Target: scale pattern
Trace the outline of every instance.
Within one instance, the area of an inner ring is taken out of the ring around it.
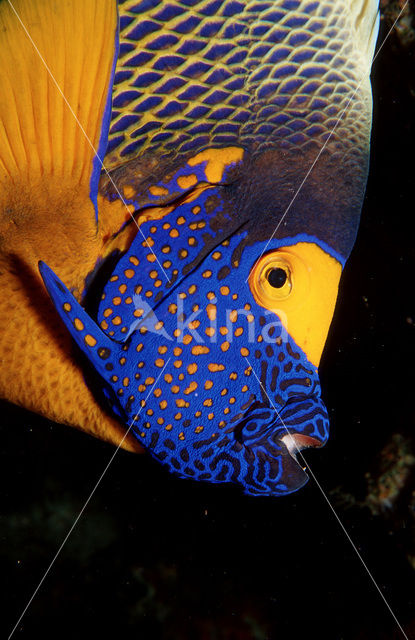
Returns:
[[[321,147],[343,111],[347,111],[330,140],[330,151],[343,154],[346,147],[354,163],[353,154],[367,147],[371,114],[367,52],[359,47],[349,0],[269,0],[265,1],[219,0],[141,0],[120,1],[120,53],[114,83],[112,118],[106,164],[108,168],[114,168],[128,159],[146,154],[168,154],[189,155],[209,145],[224,146],[239,144],[252,151],[269,147],[304,148],[314,144]]]

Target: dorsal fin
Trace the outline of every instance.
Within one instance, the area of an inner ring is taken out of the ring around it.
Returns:
[[[0,2],[0,82],[2,89],[0,96],[0,181],[21,179],[32,184],[42,176],[70,177],[72,183],[90,183],[94,153],[88,138],[97,151],[103,133],[106,141],[108,131],[102,132],[102,119],[96,116],[105,112],[115,52],[115,39],[117,27],[116,3],[112,0],[74,0],[70,2],[51,0],[14,0],[13,7],[7,2]]]

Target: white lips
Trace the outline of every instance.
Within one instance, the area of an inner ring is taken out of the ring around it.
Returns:
[[[296,454],[300,452],[303,449],[313,447],[311,448],[321,447],[322,443],[317,439],[310,436],[294,433],[288,433],[281,438],[281,439],[291,456],[295,459]]]

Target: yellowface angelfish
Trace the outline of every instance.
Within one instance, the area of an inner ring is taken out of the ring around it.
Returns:
[[[157,459],[180,476],[213,482],[238,482],[248,494],[280,495],[299,489],[308,478],[294,456],[298,448],[322,446],[328,437],[328,418],[321,396],[317,369],[333,313],[341,271],[355,240],[367,175],[371,118],[370,66],[378,27],[376,0],[181,1],[129,0],[117,3],[111,1],[21,2],[14,5],[70,106],[70,110],[9,6],[0,5],[3,89],[1,163],[3,174],[3,242],[4,282],[9,292],[1,317],[18,319],[2,342],[2,355],[9,354],[7,398],[116,442],[123,427],[131,427],[125,445],[135,449],[140,442]],[[93,396],[83,381],[76,351],[72,352],[56,311],[46,304],[35,264],[39,258],[42,278],[65,325],[94,368],[99,391]],[[104,395],[113,415],[105,415],[100,403]],[[43,391],[33,398],[37,382]]]

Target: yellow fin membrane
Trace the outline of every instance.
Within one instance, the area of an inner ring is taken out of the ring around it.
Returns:
[[[15,13],[7,1],[0,4],[0,84],[2,88],[0,95],[0,179],[20,177],[31,183],[41,176],[71,177],[74,182],[89,181],[94,153],[87,139],[91,140],[93,147],[98,148],[102,120],[95,114],[103,112],[107,98],[109,81],[114,55],[114,44],[116,25],[116,3],[112,0],[74,0],[68,1],[44,0],[13,0]],[[62,93],[70,106],[65,104]]]

